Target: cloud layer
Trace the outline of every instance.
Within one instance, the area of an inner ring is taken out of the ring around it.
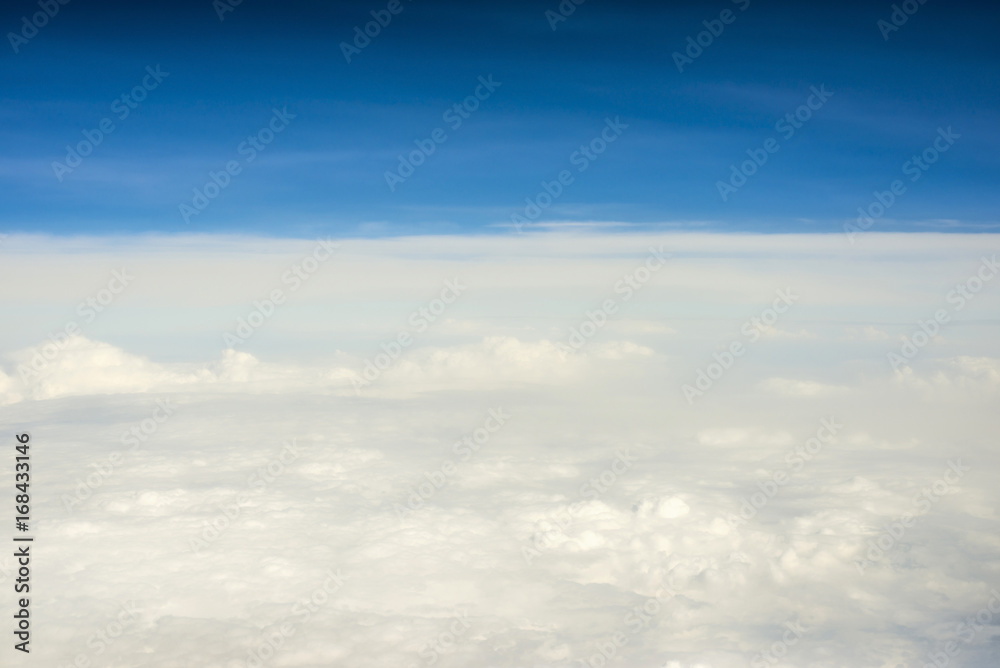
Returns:
[[[248,239],[80,240],[73,254],[58,241],[12,237],[4,243],[0,303],[19,325],[0,336],[0,419],[6,433],[31,432],[38,589],[33,597],[38,661],[64,667],[82,655],[96,666],[611,666],[671,668],[769,666],[918,668],[944,655],[953,666],[995,666],[1000,618],[995,434],[1000,365],[996,333],[1000,283],[986,280],[960,310],[948,298],[999,246],[997,237],[864,236],[852,247],[843,237],[629,236],[540,235],[517,239],[433,238],[346,242],[330,261],[307,271],[315,243]],[[124,268],[136,277],[120,294],[102,295],[112,273]],[[661,271],[639,273],[653,247],[671,255]],[[468,285],[456,300],[439,303],[446,280]],[[241,318],[254,330],[245,341],[226,347]],[[296,290],[281,276],[296,265],[309,275]],[[941,308],[952,318],[931,335],[925,326]],[[9,583],[13,559],[0,556],[0,576]],[[797,297],[779,314],[779,289]],[[610,299],[617,309],[604,320],[597,314]],[[285,298],[266,314],[274,289]]]

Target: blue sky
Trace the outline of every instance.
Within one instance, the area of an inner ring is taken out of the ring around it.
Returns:
[[[892,4],[741,2],[687,3],[585,2],[552,29],[545,11],[558,11],[559,2],[482,4],[402,0],[388,24],[347,62],[341,47],[388,2],[274,4],[246,0],[220,18],[212,3],[73,2],[64,5],[30,40],[10,42],[38,3],[6,2],[0,21],[6,36],[0,61],[4,122],[0,128],[0,231],[66,234],[244,232],[282,236],[374,236],[419,233],[511,233],[511,215],[521,213],[565,169],[571,177],[551,203],[524,219],[530,224],[578,222],[625,223],[636,227],[764,232],[837,232],[898,178],[907,188],[877,222],[879,231],[995,231],[999,169],[996,9],[929,0],[885,39],[877,21],[891,19]],[[773,137],[779,146],[746,182],[723,200],[718,183]],[[902,172],[907,161],[932,146],[941,127],[960,135],[914,183]],[[680,73],[673,58],[726,9],[732,13],[720,33]],[[812,86],[834,92],[790,137],[774,124],[809,100]],[[105,118],[115,126],[71,172],[53,168]],[[276,109],[293,116],[250,163],[240,144],[269,125]],[[436,149],[391,190],[385,177],[420,140]],[[201,211],[185,216],[182,210],[232,160],[238,170]],[[500,83],[454,128],[444,113],[476,92],[480,76]],[[619,133],[593,161],[573,154],[600,135],[608,119],[618,119]],[[151,87],[124,119],[120,98],[144,82]],[[156,83],[147,68],[169,73]],[[441,127],[444,142],[428,140]]]

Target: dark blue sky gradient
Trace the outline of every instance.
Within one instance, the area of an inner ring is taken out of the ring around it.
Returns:
[[[890,208],[876,230],[996,230],[1000,171],[998,8],[929,0],[886,42],[876,24],[891,14],[891,3],[819,3],[751,1],[745,12],[732,2],[662,3],[586,1],[553,32],[544,14],[559,2],[458,3],[402,0],[403,10],[348,65],[339,47],[387,1],[329,3],[244,1],[220,21],[211,1],[123,3],[72,0],[15,55],[6,36],[0,50],[4,122],[0,126],[0,231],[69,234],[135,232],[248,232],[290,236],[470,232],[511,233],[503,225],[564,168],[573,171],[575,181],[533,222],[616,221],[647,227],[720,230],[834,232],[899,177],[904,162],[933,143],[938,128],[951,126],[962,137]],[[230,160],[243,160],[237,145],[267,124],[276,106],[297,116],[203,211],[185,221],[178,208]],[[449,138],[393,193],[383,174],[439,126]],[[724,203],[715,184],[772,136],[782,147]],[[728,7],[737,18],[680,74],[671,56]],[[60,183],[51,166],[107,116],[117,127]],[[582,174],[569,161],[573,152],[599,134],[608,116],[630,127]],[[142,81],[147,66],[158,65],[170,75],[122,122],[115,117],[110,102]],[[503,83],[456,131],[447,127],[441,113],[474,92],[479,75]],[[773,126],[823,84],[835,95],[787,141]],[[0,21],[4,34],[20,29],[21,17],[38,11],[37,2],[5,2]]]

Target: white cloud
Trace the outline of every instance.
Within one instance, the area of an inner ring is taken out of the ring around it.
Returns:
[[[848,391],[847,387],[821,383],[814,381],[808,381],[783,378],[770,378],[760,382],[759,387],[764,391],[784,396],[793,397],[806,396],[810,397],[840,393]]]
[[[0,420],[5,434],[31,432],[36,482],[32,514],[38,540],[35,661],[59,667],[82,655],[96,665],[239,667],[271,637],[281,644],[266,666],[449,666],[577,666],[588,663],[620,633],[627,639],[611,662],[640,668],[745,667],[780,640],[789,622],[809,629],[776,666],[919,666],[953,639],[962,651],[954,665],[989,666],[999,616],[964,643],[956,626],[988,605],[997,582],[996,396],[1000,364],[993,314],[1000,298],[984,290],[940,341],[929,344],[899,373],[887,363],[896,335],[926,316],[995,237],[869,235],[858,251],[838,237],[618,236],[540,235],[530,238],[353,240],[237,350],[226,350],[221,337],[312,243],[250,239],[86,240],[68,241],[10,237],[0,249],[0,305],[19,325],[0,334]],[[780,322],[784,336],[761,337],[692,405],[680,389],[740,334],[738,326],[789,285],[802,297]],[[615,295],[615,281],[642,261],[651,243],[674,253],[668,265],[621,306],[619,314],[575,353],[559,347],[590,310]],[[878,558],[858,571],[871,547],[958,460],[967,468]],[[135,266],[136,283],[92,323],[81,322],[75,305],[107,281],[107,269]],[[441,319],[418,333],[407,319],[455,275],[470,286]],[[351,380],[405,327],[415,339],[369,388],[356,393]],[[70,319],[83,330],[27,381],[19,372]],[[133,601],[139,614],[99,656],[88,640]],[[31,264],[42,278],[25,287],[8,280]],[[9,587],[13,559],[0,556],[0,586]],[[843,424],[833,438],[818,441],[823,419]],[[0,477],[13,481],[13,458],[0,459]],[[175,408],[166,420],[154,421],[159,400]],[[487,433],[491,409],[510,416]],[[298,456],[277,465],[291,438]],[[145,435],[132,450],[122,436]],[[6,596],[0,614],[14,614]]]

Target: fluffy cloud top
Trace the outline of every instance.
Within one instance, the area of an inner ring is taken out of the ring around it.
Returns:
[[[1000,282],[987,282],[958,310],[948,294],[975,273],[994,237],[861,237],[859,248],[833,237],[552,236],[510,240],[436,238],[348,242],[295,289],[281,277],[311,254],[314,242],[196,239],[151,243],[82,240],[76,253],[29,238],[6,240],[0,303],[19,325],[1,337],[0,418],[6,434],[31,432],[35,567],[33,660],[54,666],[295,666],[626,666],[661,668],[772,666],[920,668],[944,657],[953,666],[996,666],[1000,600],[996,427],[1000,359],[995,328]],[[637,269],[661,244],[672,258],[642,281]],[[112,271],[126,268],[136,279],[119,293],[104,295]],[[256,327],[249,318],[276,289],[285,297]],[[468,285],[453,302],[437,304],[447,280]],[[244,342],[223,343],[242,318],[254,329]],[[924,338],[915,335],[943,308],[950,319]],[[789,288],[799,299],[779,314],[775,293]],[[15,576],[11,556],[0,558],[4,589]],[[33,283],[12,283],[29,263],[37,268]],[[628,300],[616,286],[628,275],[637,281]],[[3,665],[29,665],[7,645]],[[3,478],[13,480],[13,459],[0,460]],[[11,597],[3,598],[0,613],[11,620]]]

